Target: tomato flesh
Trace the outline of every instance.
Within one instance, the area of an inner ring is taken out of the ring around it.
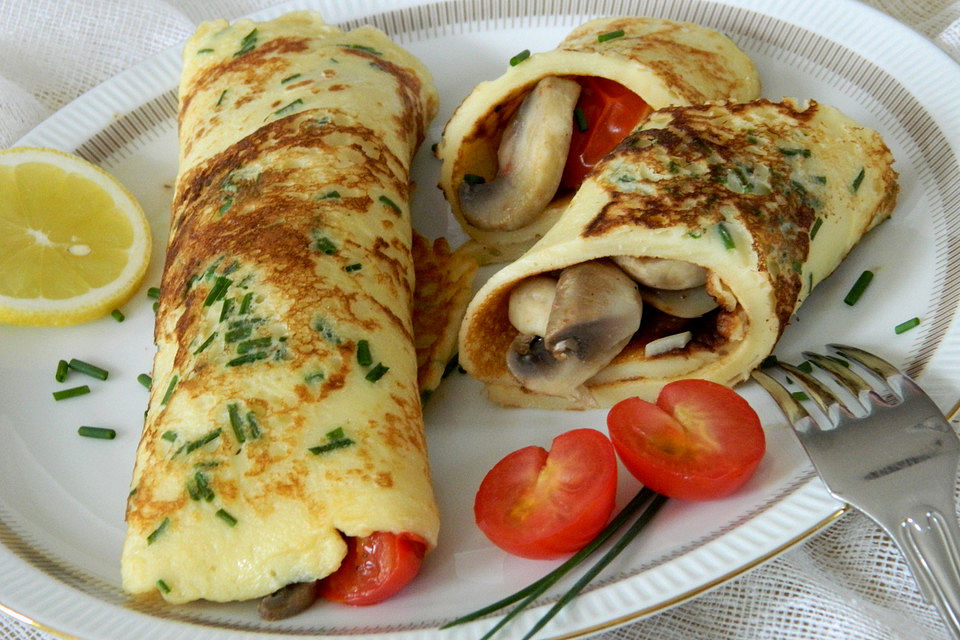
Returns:
[[[347,554],[338,570],[320,582],[320,596],[326,599],[350,605],[361,606],[376,604],[395,594],[413,579],[419,571],[426,549],[426,544],[420,537],[409,533],[396,534],[387,532],[376,532],[367,537],[346,537],[348,549]]]
[[[690,500],[704,500],[726,496],[741,487],[755,471],[765,453],[765,436],[757,414],[743,398],[725,386],[703,380],[682,380],[670,383],[663,388],[655,404],[634,397],[621,401],[610,410],[607,420],[610,436],[616,450],[627,469],[644,485],[666,496]]]
[[[575,78],[582,88],[577,104],[587,125],[586,132],[574,123],[570,147],[560,187],[567,189],[577,189],[589,171],[637,126],[636,125],[650,113],[650,108],[644,100],[619,83],[602,77],[583,76]]]
[[[561,557],[582,548],[605,526],[614,508],[617,482],[617,462],[613,446],[604,434],[593,429],[578,429],[562,434],[554,439],[549,453],[541,447],[533,446],[518,450],[506,456],[486,474],[476,495],[474,509],[477,525],[494,544],[508,552],[522,557],[542,559]]]

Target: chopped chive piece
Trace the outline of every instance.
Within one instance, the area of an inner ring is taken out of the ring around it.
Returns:
[[[597,42],[602,43],[614,39],[622,37],[626,34],[622,29],[612,31],[597,35]]]
[[[149,545],[153,544],[156,540],[165,530],[169,526],[170,522],[169,518],[165,518],[156,529],[151,533],[147,537],[147,544]]]
[[[145,373],[142,373],[137,376],[137,381],[148,390],[151,389],[152,383],[152,379],[150,375]]]
[[[588,122],[586,116],[581,108],[576,107],[573,112],[574,118],[579,131],[582,132],[586,132],[589,128]]]
[[[221,322],[225,320],[229,314],[233,304],[233,298],[224,298],[220,316],[219,321]]]
[[[285,106],[275,111],[274,114],[278,116],[282,116],[287,114],[293,111],[297,105],[303,105],[303,98],[298,98]]]
[[[204,436],[197,440],[191,441],[182,446],[176,453],[179,453],[181,450],[188,454],[218,438],[222,432],[221,428],[217,428]]]
[[[228,198],[224,199],[221,205],[218,210],[218,214],[222,215],[228,211],[233,206],[234,202],[233,198]]]
[[[86,394],[90,392],[90,388],[86,384],[81,386],[75,387],[53,392],[53,398],[58,401]]]
[[[809,396],[803,392],[793,392],[791,395],[794,400],[799,401],[804,401],[809,400]]]
[[[213,332],[194,352],[194,356],[198,354],[205,350],[212,342],[217,336],[217,332]]]
[[[804,148],[779,148],[778,151],[782,154],[786,156],[792,156],[799,155],[803,157],[810,157],[811,153],[810,149]]]
[[[217,107],[221,106],[225,98],[228,91],[227,89],[224,89],[221,93],[215,105],[215,107]]]
[[[523,61],[530,57],[531,53],[529,49],[525,49],[509,59],[509,66],[515,66],[519,64]]]
[[[328,237],[324,235],[316,235],[314,241],[313,249],[319,252],[327,255],[331,255],[337,252],[338,248],[336,244]]]
[[[313,323],[313,329],[319,332],[323,338],[334,345],[338,345],[342,344],[343,340],[336,332],[333,327],[328,324],[323,318],[316,318]]]
[[[340,193],[336,190],[331,190],[331,191],[323,195],[316,196],[315,200],[336,199],[341,197]]]
[[[224,297],[228,288],[232,284],[232,280],[224,276],[218,276],[210,290],[204,302],[204,306],[210,306]]]
[[[158,302],[154,302],[152,305],[152,309],[154,313],[156,313],[158,309]]]
[[[351,49],[359,50],[379,56],[382,56],[381,52],[371,47],[365,45],[359,44],[348,44],[347,47]]]
[[[241,342],[237,345],[237,354],[242,355],[257,350],[268,348],[272,342],[272,338],[268,336],[249,340]]]
[[[466,184],[471,185],[483,184],[487,181],[483,176],[470,173],[468,173],[463,175],[463,180]]]
[[[170,593],[171,589],[164,580],[160,579],[156,583],[158,590],[165,594]]]
[[[870,270],[865,270],[859,277],[844,298],[844,302],[848,305],[853,306],[860,298],[870,283],[874,275]]]
[[[317,382],[323,381],[325,378],[325,374],[321,371],[310,373],[304,376],[304,381],[310,384]]]
[[[201,471],[197,471],[194,475],[192,485],[188,481],[188,491],[193,499],[202,499],[209,503],[214,499],[215,495],[209,484],[206,474]]]
[[[861,167],[859,172],[851,184],[851,190],[855,193],[857,192],[865,176],[865,168]]]
[[[720,222],[717,226],[719,234],[724,245],[726,249],[730,250],[735,248],[735,243],[729,231],[724,223]]]
[[[252,326],[248,325],[244,325],[230,330],[225,334],[224,338],[225,342],[230,343],[246,339],[252,334]]]
[[[778,363],[778,358],[774,355],[769,355],[761,362],[760,367],[765,368],[777,365]]]
[[[365,377],[366,381],[374,382],[378,381],[389,369],[389,367],[385,366],[381,363],[377,363],[367,374]]]
[[[161,401],[161,406],[166,405],[172,395],[174,389],[178,382],[178,375],[175,374],[171,379]]]
[[[253,439],[258,439],[261,435],[261,431],[260,424],[255,414],[251,411],[246,414],[247,423],[249,427],[250,434]]]
[[[338,427],[330,431],[325,434],[328,440],[338,440],[342,439],[346,436],[342,427]]]
[[[106,439],[111,440],[116,437],[116,431],[111,428],[107,428],[88,426],[82,426],[78,428],[78,433],[80,436],[98,439]]]
[[[378,199],[379,201],[393,210],[397,215],[402,214],[402,210],[395,202],[385,195],[381,195]]]
[[[236,525],[238,521],[228,512],[221,508],[216,512],[216,516],[218,517],[232,527]]]
[[[246,439],[243,429],[243,423],[239,407],[236,403],[231,403],[227,407],[231,426],[238,442],[243,443]]]
[[[291,75],[280,80],[281,84],[285,84],[302,76],[302,74],[298,73]]]
[[[823,222],[822,218],[818,217],[815,221],[811,228],[810,233],[810,239],[813,240],[816,236]]]
[[[226,363],[226,366],[232,367],[250,363],[267,358],[267,352],[253,352],[238,357],[231,360]]]
[[[348,438],[343,438],[341,439],[333,440],[323,445],[312,447],[308,449],[310,453],[317,455],[341,448],[343,448],[353,444],[353,441]]]
[[[894,329],[895,333],[899,335],[909,330],[914,328],[920,324],[920,321],[918,317],[914,317],[897,325]]]
[[[110,314],[117,322],[123,322],[125,319],[125,315],[118,309],[113,309]]]
[[[204,48],[197,50],[196,54],[201,54],[210,53],[214,51],[214,49],[212,48]]]
[[[160,294],[160,289],[157,287],[150,287],[147,291],[147,296],[151,298],[155,299],[159,298]]]
[[[176,431],[168,430],[160,437],[164,440],[170,442],[175,442],[178,437]]]
[[[800,364],[797,368],[805,373],[812,373],[813,369],[812,365],[809,361],[805,361]]]
[[[820,184],[824,184],[824,186],[827,182],[827,177],[823,175],[815,175],[817,176],[812,176],[812,179],[816,182]]]
[[[344,267],[344,270],[349,273],[357,271],[361,269],[363,264],[359,263],[354,263]]]
[[[372,363],[372,357],[369,346],[369,342],[364,339],[357,342],[357,361],[360,366],[370,366]]]
[[[61,359],[58,363],[55,375],[55,380],[58,382],[65,382],[68,372],[68,365],[67,361]]]
[[[108,376],[108,371],[96,366],[74,358],[68,362],[68,367],[71,369],[90,376],[100,380],[106,380]]]
[[[233,54],[233,57],[238,57],[252,50],[256,47],[257,37],[257,29],[255,28],[242,39],[240,44],[241,48]]]
[[[248,313],[251,307],[253,299],[253,292],[249,292],[244,295],[238,313],[241,315]]]

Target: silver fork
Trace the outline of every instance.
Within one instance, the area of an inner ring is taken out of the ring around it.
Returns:
[[[960,640],[960,528],[957,523],[954,490],[960,447],[960,440],[940,410],[912,379],[884,360],[861,349],[839,345],[827,345],[833,355],[803,354],[814,367],[803,369],[781,362],[754,372],[751,376],[772,395],[791,423],[800,442],[831,494],[868,515],[892,537],[903,555],[925,598],[936,607],[954,640]],[[804,389],[793,386],[794,380]]]

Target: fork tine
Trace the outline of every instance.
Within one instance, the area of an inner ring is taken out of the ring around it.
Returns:
[[[841,365],[837,361],[809,351],[804,351],[803,356],[822,369],[828,372],[845,388],[855,397],[859,399],[863,393],[868,393],[874,391],[872,387],[861,377],[852,371],[846,366]]]
[[[858,348],[839,344],[828,344],[827,347],[834,351],[874,372],[877,376],[886,381],[894,377],[903,375],[902,372],[890,363],[871,353]]]
[[[751,372],[751,377],[756,381],[769,393],[784,412],[789,422],[794,425],[804,418],[809,418],[809,415],[805,408],[794,398],[790,392],[771,376],[758,369]]]
[[[835,395],[832,391],[816,378],[795,366],[781,362],[778,364],[781,368],[797,378],[808,394],[817,404],[824,413],[829,417],[830,415],[829,408],[837,405],[840,409],[849,413],[849,411]]]

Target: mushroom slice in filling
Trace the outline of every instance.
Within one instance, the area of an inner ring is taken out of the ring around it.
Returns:
[[[306,582],[289,584],[266,596],[261,599],[258,606],[258,613],[263,620],[279,620],[291,617],[307,609],[317,600],[319,593],[316,580]]]
[[[507,356],[507,367],[524,387],[536,392],[557,396],[575,396],[580,386],[605,366],[623,349],[640,326],[643,305],[636,283],[612,263],[605,260],[595,260],[570,266],[562,270],[557,281],[555,296],[543,336],[520,333],[512,344]]]
[[[683,260],[630,256],[613,256],[613,261],[637,282],[647,287],[656,289],[673,290],[689,289],[705,285],[707,278],[707,270],[703,267]]]
[[[525,226],[537,219],[553,198],[559,186],[570,145],[573,113],[581,87],[576,81],[552,76],[542,79],[526,97],[504,131],[498,151],[498,173],[492,181],[475,184],[463,182],[460,187],[460,204],[463,215],[470,224],[484,230],[514,230]]]
[[[548,322],[556,294],[557,279],[546,276],[535,276],[526,279],[516,286],[510,295],[508,307],[508,314],[511,324],[521,333],[542,336],[546,334]]]
[[[642,288],[641,293],[644,302],[670,315],[681,318],[698,318],[718,307],[717,301],[707,290],[707,286],[701,286],[688,289],[679,290],[650,289]]]

